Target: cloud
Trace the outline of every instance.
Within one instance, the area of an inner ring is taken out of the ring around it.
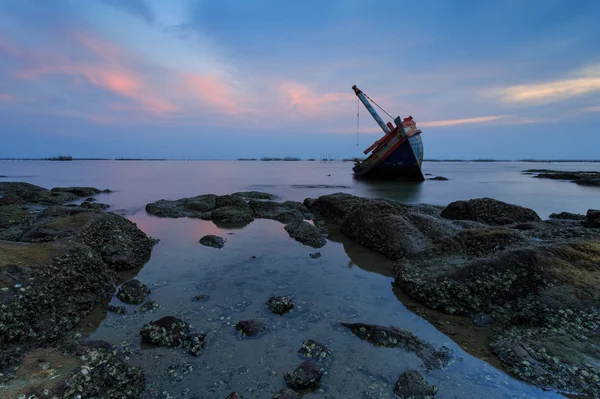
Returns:
[[[219,77],[211,75],[203,75],[191,73],[182,73],[181,78],[186,85],[194,94],[196,99],[200,100],[205,106],[213,107],[226,114],[234,114],[240,112],[236,103],[236,96],[232,88],[225,84]]]
[[[15,100],[17,99],[12,96],[7,94],[0,93],[0,101],[13,102],[17,101]]]
[[[582,110],[585,112],[600,112],[600,106],[593,106],[591,107],[587,107]]]
[[[443,127],[460,125],[467,124],[471,124],[486,123],[495,121],[507,118],[504,114],[503,116],[487,116],[470,118],[460,119],[446,120],[427,122],[417,123],[418,126],[429,127]]]
[[[321,116],[324,114],[329,114],[336,113],[344,109],[339,106],[344,103],[355,99],[355,95],[350,93],[339,93],[335,92],[325,93],[320,93],[316,92],[306,84],[294,81],[288,81],[284,80],[278,84],[278,89],[281,95],[281,104],[287,113],[298,112],[304,116]]]
[[[560,101],[594,92],[600,91],[600,64],[595,64],[576,71],[563,79],[546,82],[517,85],[493,90],[490,94],[499,96],[500,100],[507,103],[514,103],[545,104]]]

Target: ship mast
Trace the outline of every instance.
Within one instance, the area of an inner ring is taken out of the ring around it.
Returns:
[[[352,88],[358,97],[381,128],[385,134],[389,133],[391,130],[384,122],[368,100],[365,94],[355,85]]]

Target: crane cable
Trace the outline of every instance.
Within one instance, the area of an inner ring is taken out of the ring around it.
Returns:
[[[359,146],[359,112],[360,108],[359,99],[357,96],[357,133],[356,142],[356,146]]]
[[[365,93],[363,91],[363,93],[367,98],[368,99],[373,103],[385,113],[392,119],[393,122],[394,118],[395,117],[391,117],[393,116],[391,115],[384,109],[380,106]]]

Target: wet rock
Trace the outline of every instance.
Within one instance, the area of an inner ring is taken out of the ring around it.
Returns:
[[[553,213],[548,216],[552,219],[567,220],[585,220],[586,216],[584,215],[566,212],[561,212],[559,213]]]
[[[270,201],[260,201],[252,200],[248,202],[248,204],[252,210],[254,217],[259,218],[271,219],[279,221],[283,223],[288,223],[297,220],[311,219],[312,217],[309,210],[302,204],[298,202],[288,201],[281,203]]]
[[[261,333],[266,330],[266,325],[264,321],[256,319],[247,320],[240,321],[235,325],[236,330],[240,331],[243,335],[251,337],[257,336]]]
[[[110,208],[110,205],[101,203],[94,202],[94,203],[87,202],[83,202],[80,206],[81,207],[87,209],[99,211],[102,211],[107,209]]]
[[[119,306],[111,305],[110,304],[106,306],[106,311],[111,313],[122,314],[126,314],[127,312],[126,308],[122,306]]]
[[[404,373],[399,377],[395,384],[394,389],[395,394],[401,399],[433,399],[438,391],[437,386],[430,386],[418,370],[412,370]]]
[[[205,345],[206,341],[206,334],[202,333],[192,333],[187,335],[183,339],[182,348],[190,354],[194,356],[198,356],[202,351]]]
[[[486,327],[493,323],[493,319],[494,318],[489,315],[481,313],[480,313],[473,315],[472,320],[473,320],[473,324],[478,327]]]
[[[140,311],[143,312],[154,311],[159,309],[161,305],[156,302],[151,300],[146,300],[142,305],[140,308]]]
[[[237,192],[232,194],[232,196],[240,197],[244,199],[249,199],[268,200],[272,200],[277,198],[277,196],[268,193],[255,191],[248,191],[246,192]]]
[[[240,394],[236,392],[232,392],[232,393],[228,395],[225,399],[243,399],[243,398]]]
[[[84,202],[95,202],[96,200],[97,199],[93,197],[89,197],[85,199]]]
[[[446,366],[451,359],[449,350],[445,346],[437,350],[430,344],[422,340],[406,330],[401,329],[397,327],[388,327],[358,323],[340,323],[345,327],[351,330],[353,334],[362,339],[366,340],[374,345],[391,348],[398,347],[409,352],[413,352],[424,361],[425,366],[429,369],[440,369]]]
[[[587,213],[585,221],[585,227],[590,228],[600,228],[600,210],[589,209]]]
[[[441,176],[435,176],[437,177],[430,178],[427,180],[440,181],[445,181],[449,180],[448,178]]]
[[[341,224],[346,216],[355,209],[369,201],[368,199],[354,196],[346,193],[336,193],[334,194],[322,196],[314,200],[310,199],[306,199],[304,204],[313,212],[317,212],[326,220],[337,224]]]
[[[102,191],[96,188],[90,187],[58,187],[50,189],[52,193],[70,193],[75,195],[78,197],[86,197],[98,194],[104,191]],[[103,190],[106,192],[110,192],[110,190]]]
[[[292,390],[287,388],[283,388],[273,396],[273,399],[297,399],[300,397],[299,396],[296,392]]]
[[[141,328],[140,333],[143,342],[153,345],[158,346],[173,348],[180,346],[184,338],[187,334],[189,330],[189,325],[185,322],[173,316],[166,316],[158,320],[146,324]]]
[[[314,358],[318,360],[323,359],[329,356],[330,352],[328,348],[324,345],[316,341],[310,339],[303,342],[302,347],[297,351],[302,355],[309,358]]]
[[[146,285],[142,283],[139,280],[135,279],[127,282],[122,285],[119,289],[116,296],[123,302],[129,304],[141,304],[147,298],[150,293],[150,289]]]
[[[600,187],[600,172],[594,171],[561,171],[542,169],[531,169],[523,172],[525,174],[531,174],[536,178],[543,178],[557,180],[568,180],[579,185]]]
[[[0,182],[0,194],[7,197],[9,194],[14,202],[17,197],[26,203],[49,204],[60,204],[75,200],[80,196],[69,192],[53,192],[42,187],[27,183],[21,182]]]
[[[226,241],[224,238],[214,235],[206,235],[199,240],[200,244],[210,247],[217,248],[219,249],[224,247]]]
[[[251,223],[254,219],[252,211],[249,207],[238,208],[238,207],[227,206],[225,207],[217,208],[211,212],[211,220],[217,224],[226,225],[233,225],[242,226]]]
[[[273,313],[277,314],[282,315],[289,312],[294,306],[294,304],[291,298],[287,296],[274,296],[269,299],[266,304]]]
[[[309,255],[312,259],[316,259],[321,257],[322,256],[320,252],[315,252],[317,253],[312,253]]]
[[[5,205],[0,207],[0,229],[5,229],[14,226],[25,224],[29,224],[33,220],[34,216],[29,212],[27,208],[21,205]]]
[[[284,227],[290,236],[299,242],[305,245],[308,245],[314,248],[320,248],[324,246],[327,242],[318,229],[309,223],[304,221],[296,221],[286,225]]]
[[[479,198],[466,201],[456,201],[451,203],[441,211],[441,217],[453,220],[469,220],[483,223],[491,225],[502,225],[535,221],[541,221],[541,219],[533,210],[519,206],[510,204],[490,198]]]
[[[201,295],[194,296],[192,299],[195,301],[204,301],[209,299],[210,297],[210,295],[208,294],[199,294]]]
[[[160,217],[178,218],[179,217],[200,217],[203,213],[211,211],[215,206],[216,195],[210,194],[193,197],[184,198],[177,200],[167,200],[163,199],[146,205],[146,212],[149,214]]]
[[[6,194],[1,197],[0,198],[0,206],[5,205],[22,205],[27,204],[27,201],[20,197],[16,195],[12,194]]]
[[[320,387],[320,381],[323,375],[323,374],[317,364],[310,360],[306,360],[301,364],[291,373],[287,373],[283,376],[288,386],[288,387],[296,391],[306,389],[314,389]]]

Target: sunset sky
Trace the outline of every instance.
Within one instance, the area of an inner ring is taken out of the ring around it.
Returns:
[[[519,0],[495,1],[463,0],[379,1],[351,0],[254,1],[213,0],[0,0],[0,157],[42,157],[65,153],[78,157],[148,157],[218,159],[271,156],[319,157],[325,154],[339,158],[356,156],[382,135],[376,124],[362,107],[358,148],[356,133],[356,97],[350,88],[355,84],[396,117],[412,115],[423,132],[425,158],[600,159],[600,2],[596,0]]]

